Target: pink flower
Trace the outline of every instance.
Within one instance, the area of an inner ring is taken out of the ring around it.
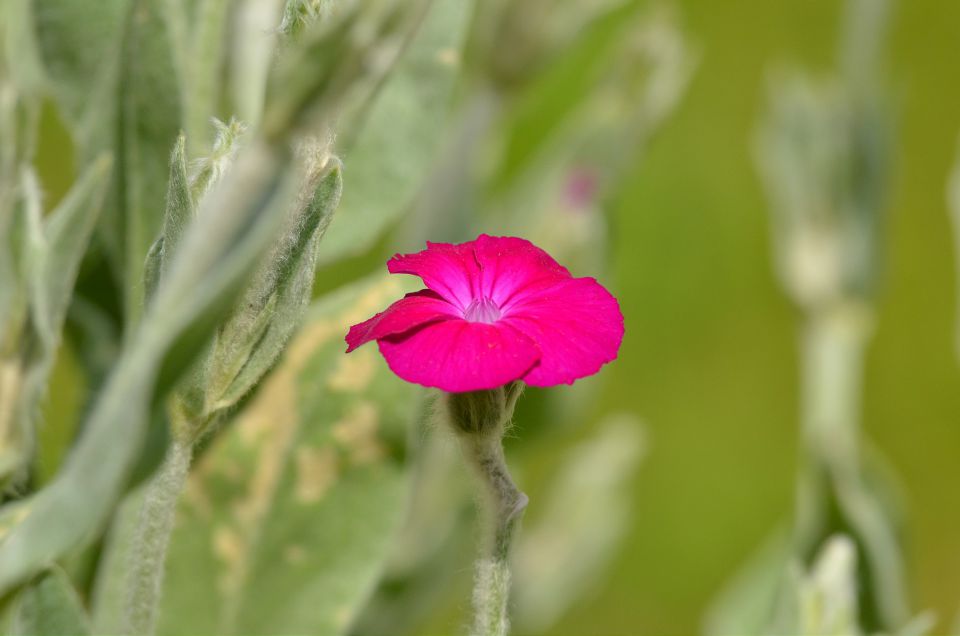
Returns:
[[[352,327],[347,335],[348,353],[374,339],[390,368],[404,380],[453,393],[495,388],[519,379],[533,386],[549,386],[573,381],[597,372],[602,365],[615,359],[624,333],[623,318],[616,299],[592,278],[575,278],[545,252],[522,238],[479,236],[476,240],[460,244],[428,243],[426,251],[393,257],[387,264],[389,272],[419,275],[428,289],[410,293],[370,319]]]

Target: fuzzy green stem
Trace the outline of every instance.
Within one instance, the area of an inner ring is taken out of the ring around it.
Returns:
[[[186,482],[191,461],[192,445],[186,440],[174,439],[163,464],[157,474],[148,485],[141,509],[130,555],[130,566],[125,607],[125,633],[141,636],[152,636],[155,631],[160,601],[166,556],[173,527],[177,502]]]
[[[511,578],[509,564],[510,548],[518,526],[528,502],[528,497],[516,487],[507,469],[500,437],[496,435],[475,435],[462,437],[462,444],[466,458],[478,475],[482,491],[484,533],[483,548],[476,567],[473,601],[475,615],[471,636],[505,636],[509,630],[508,607]]]
[[[529,498],[514,484],[507,467],[502,444],[503,435],[512,417],[515,403],[522,390],[521,385],[515,384],[494,390],[448,396],[449,415],[460,440],[464,458],[477,475],[480,488],[480,503],[483,528],[481,552],[476,565],[473,599],[474,620],[470,636],[506,636],[509,631],[509,602],[511,579],[509,561],[511,545]]]

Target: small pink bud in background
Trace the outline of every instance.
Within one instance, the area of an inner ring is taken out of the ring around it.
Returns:
[[[564,202],[572,208],[578,210],[582,210],[593,205],[597,199],[599,188],[599,177],[595,171],[586,167],[574,167],[569,171],[564,184]]]

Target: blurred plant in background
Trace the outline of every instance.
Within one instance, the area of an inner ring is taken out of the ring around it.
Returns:
[[[888,195],[892,145],[890,114],[884,95],[881,59],[891,9],[888,1],[850,0],[847,7],[836,75],[820,81],[798,72],[776,74],[771,83],[769,112],[759,134],[758,161],[771,200],[774,254],[781,283],[800,310],[804,322],[801,334],[802,382],[800,468],[794,526],[789,538],[775,540],[783,545],[766,554],[722,599],[707,623],[709,633],[847,634],[854,633],[911,633],[927,624],[926,616],[911,624],[901,540],[902,514],[889,471],[878,455],[866,446],[859,426],[864,352],[873,329],[875,300],[883,263],[880,247]],[[788,574],[778,585],[777,578],[786,566]]]

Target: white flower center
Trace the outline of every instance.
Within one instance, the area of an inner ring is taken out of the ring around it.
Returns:
[[[501,312],[496,303],[489,298],[484,297],[474,299],[464,312],[464,317],[467,321],[491,324],[497,321],[501,316]]]

